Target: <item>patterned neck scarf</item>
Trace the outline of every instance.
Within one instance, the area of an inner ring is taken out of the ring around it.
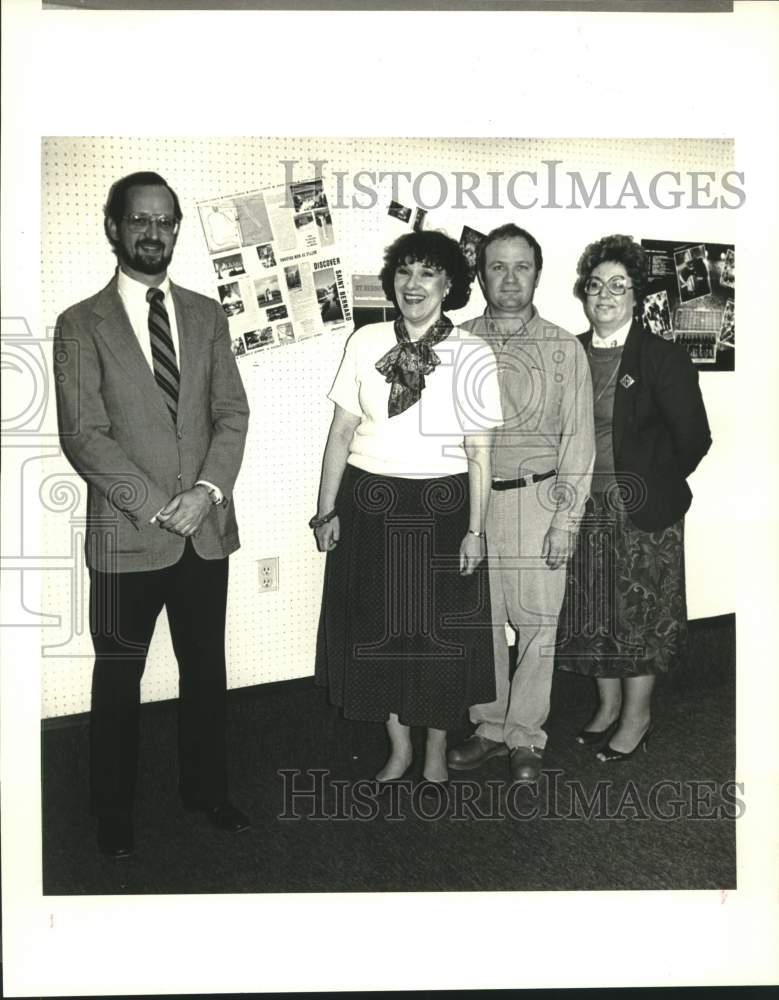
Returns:
[[[431,347],[446,338],[454,326],[450,319],[443,314],[417,341],[411,342],[402,315],[395,320],[394,328],[397,344],[374,365],[391,386],[388,404],[388,414],[390,418],[403,412],[418,401],[425,386],[425,375],[430,373],[441,361]]]

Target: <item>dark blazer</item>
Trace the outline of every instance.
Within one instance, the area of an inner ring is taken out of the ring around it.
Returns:
[[[613,415],[613,443],[615,470],[625,496],[629,517],[637,527],[649,531],[664,529],[679,520],[689,508],[693,496],[686,481],[709,449],[712,441],[696,370],[682,346],[643,331],[640,321],[634,320],[626,340],[617,377]],[[592,330],[578,337],[586,349],[590,346]]]
[[[54,364],[60,438],[66,456],[88,485],[86,554],[89,567],[106,571],[137,571],[157,569],[177,563],[184,551],[185,539],[149,521],[176,494],[205,479],[221,489],[228,503],[212,508],[192,542],[198,555],[206,559],[224,558],[240,546],[233,504],[229,502],[242,460],[250,410],[232,351],[226,318],[220,305],[211,299],[170,283],[179,337],[180,389],[177,420],[175,426],[121,302],[115,276],[100,293],[66,310],[58,319],[54,347]]]

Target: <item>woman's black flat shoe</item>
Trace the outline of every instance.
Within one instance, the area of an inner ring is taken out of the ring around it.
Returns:
[[[375,776],[374,780],[379,788],[389,785],[396,785],[402,783],[407,782],[411,776],[411,774],[414,766],[413,761],[406,769],[400,777],[395,778],[381,779]]]
[[[416,785],[416,789],[422,800],[429,799],[438,799],[439,797],[444,801],[448,800],[450,786],[448,778],[442,781],[435,781],[424,778]]]
[[[598,760],[605,763],[625,761],[632,758],[639,748],[643,749],[646,752],[649,739],[653,731],[653,726],[651,723],[633,750],[626,752],[619,751],[608,745],[595,756]]]
[[[575,736],[575,742],[590,748],[595,748],[606,743],[617,729],[619,721],[619,719],[615,719],[605,730],[596,731],[582,730]]]

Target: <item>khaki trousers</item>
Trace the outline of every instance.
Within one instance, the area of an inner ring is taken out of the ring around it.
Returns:
[[[503,491],[492,491],[486,526],[489,557],[489,574],[493,619],[493,634],[497,697],[494,702],[470,707],[470,718],[477,726],[477,735],[504,743],[510,748],[521,746],[545,747],[547,738],[543,726],[549,714],[557,622],[565,591],[566,566],[552,571],[541,557],[543,541],[555,512],[550,500],[549,482],[543,482],[523,488]],[[509,659],[505,631],[506,621],[518,631],[518,651],[516,672],[509,683]]]

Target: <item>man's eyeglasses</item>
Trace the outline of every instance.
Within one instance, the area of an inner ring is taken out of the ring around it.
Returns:
[[[587,295],[594,296],[598,295],[605,286],[610,293],[615,296],[621,296],[633,287],[624,276],[614,275],[605,284],[599,277],[591,277],[587,279],[584,285],[584,290]]]
[[[178,224],[178,220],[173,217],[165,215],[152,215],[141,213],[130,213],[122,218],[127,222],[129,229],[137,231],[145,231],[152,223],[156,223],[159,230],[166,233],[172,233]]]

